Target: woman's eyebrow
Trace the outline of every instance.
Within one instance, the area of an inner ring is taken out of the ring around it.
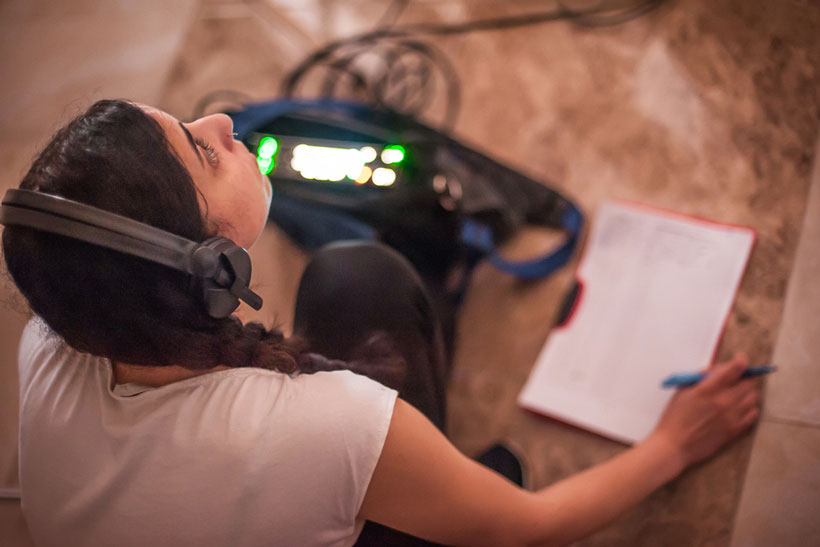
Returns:
[[[179,126],[185,134],[191,147],[196,154],[199,160],[200,164],[204,166],[204,163],[198,148],[192,136],[185,126],[181,122],[177,122]]]

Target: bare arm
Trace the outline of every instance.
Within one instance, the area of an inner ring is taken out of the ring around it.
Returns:
[[[708,456],[756,420],[757,386],[753,381],[737,382],[746,365],[742,357],[726,365],[715,368],[709,378],[694,388],[683,390],[674,397],[655,431],[647,440],[607,462],[533,493],[522,490],[498,475],[460,454],[424,416],[403,401],[397,404],[385,445],[360,511],[360,516],[434,541],[458,545],[563,545],[590,534],[638,503],[655,489],[676,476],[688,465]]]

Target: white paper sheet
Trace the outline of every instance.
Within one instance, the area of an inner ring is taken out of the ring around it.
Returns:
[[[571,318],[562,326],[554,327],[518,400],[521,406],[629,444],[640,441],[652,431],[673,391],[660,388],[660,383],[668,374],[704,369],[711,361],[756,237],[751,228],[720,224],[652,209],[635,204],[609,202],[599,207],[576,277],[583,287]]]

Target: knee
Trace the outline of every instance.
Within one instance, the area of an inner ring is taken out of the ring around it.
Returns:
[[[423,284],[418,274],[408,260],[395,250],[381,243],[366,241],[341,241],[324,246],[314,254],[303,275],[302,283],[334,292],[348,290],[352,287],[384,288],[393,291],[405,289],[422,288]]]

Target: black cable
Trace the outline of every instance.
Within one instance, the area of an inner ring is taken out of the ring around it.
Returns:
[[[364,40],[328,50],[326,55],[318,55],[304,66],[305,70],[292,71],[283,84],[282,94],[287,97],[295,96],[296,88],[307,72],[321,65],[326,71],[320,87],[322,97],[337,97],[346,95],[340,87],[346,82],[350,82],[347,95],[357,96],[378,107],[388,108],[407,114],[417,114],[425,110],[435,97],[435,74],[442,80],[445,93],[444,118],[443,125],[450,126],[454,123],[459,108],[460,82],[454,68],[447,57],[434,46],[420,41],[392,37],[388,39],[376,38]],[[374,74],[369,77],[355,64],[363,59],[366,54],[370,61],[380,64]]]
[[[560,7],[567,12],[573,12],[576,14],[572,19],[573,23],[580,26],[591,27],[601,27],[612,26],[625,23],[644,15],[660,6],[666,0],[651,0],[636,4],[613,8],[607,12],[606,11],[598,13],[591,12],[587,13],[575,11],[565,6],[564,2],[558,1]]]
[[[605,2],[601,2],[597,7],[585,10],[574,10],[565,6],[564,2],[558,1],[558,9],[511,16],[500,17],[454,24],[446,24],[426,23],[405,25],[391,29],[386,29],[381,32],[388,34],[401,33],[439,35],[449,35],[480,31],[503,30],[518,27],[527,26],[566,19],[583,26],[592,26],[601,27],[622,24],[645,14],[661,5],[666,0],[646,0],[634,4],[623,6],[610,6]],[[349,38],[356,40],[356,36]]]
[[[425,111],[436,98],[436,81],[441,81],[444,87],[444,112],[441,124],[445,129],[454,125],[460,105],[460,81],[454,68],[448,59],[439,49],[419,39],[424,36],[447,36],[482,31],[503,30],[561,20],[567,20],[584,27],[601,27],[621,24],[646,14],[661,5],[666,0],[645,0],[623,6],[616,6],[604,1],[592,8],[584,10],[571,9],[560,0],[556,9],[517,15],[475,20],[455,24],[435,23],[421,23],[392,26],[408,5],[410,0],[394,0],[385,11],[374,30],[334,41],[318,49],[306,57],[283,78],[280,89],[282,95],[289,98],[297,95],[300,85],[309,74],[320,69],[326,70],[319,87],[322,97],[356,97],[376,106],[415,116]],[[236,102],[242,94],[224,89],[208,93],[196,104],[195,117],[203,114],[207,107],[218,101]]]
[[[647,0],[634,4],[616,7],[602,3],[588,10],[573,10],[561,3],[553,10],[451,24],[421,23],[382,28],[334,41],[320,48],[308,56],[284,77],[280,90],[283,96],[292,97],[297,94],[299,85],[310,72],[322,68],[327,70],[321,88],[321,95],[325,97],[345,96],[343,82],[353,82],[353,86],[347,88],[347,95],[363,96],[373,105],[392,109],[405,114],[417,115],[425,110],[434,98],[435,74],[443,80],[446,90],[445,112],[441,126],[449,128],[455,122],[460,100],[459,81],[454,69],[442,52],[415,38],[422,36],[446,36],[481,31],[502,30],[560,20],[568,20],[581,26],[598,27],[620,24],[645,14],[661,5],[665,0]],[[366,55],[380,61],[381,67],[369,76],[358,61]],[[416,70],[407,70],[407,54],[417,57],[420,64]],[[391,11],[406,8],[406,2],[393,2],[382,18],[383,21]],[[405,64],[399,63],[396,59],[404,59]]]

